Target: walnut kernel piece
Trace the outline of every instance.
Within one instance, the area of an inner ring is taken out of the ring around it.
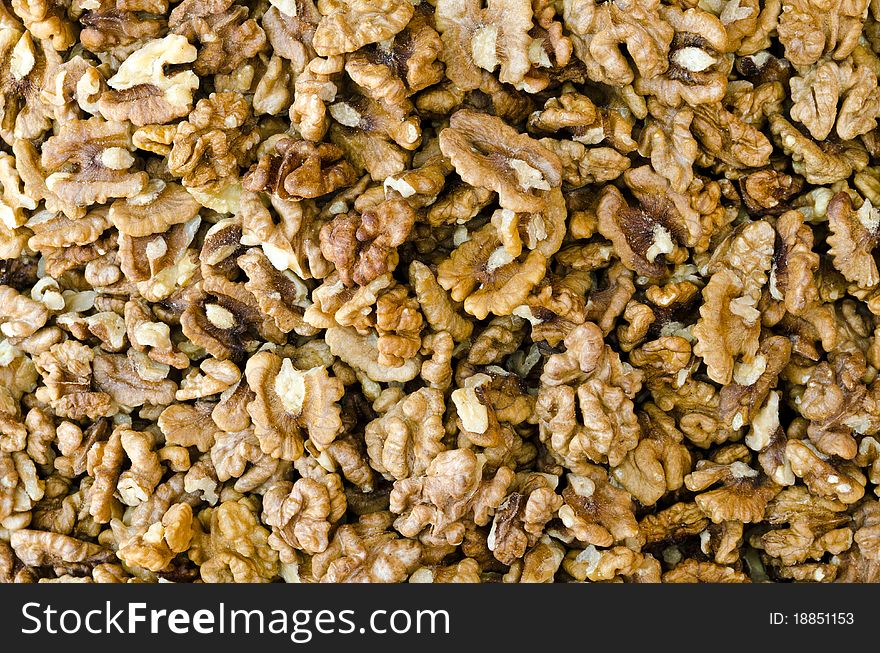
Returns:
[[[127,120],[138,127],[150,124],[164,124],[174,119],[188,115],[193,105],[193,92],[198,88],[199,80],[196,74],[187,69],[170,75],[165,74],[165,66],[192,63],[196,59],[197,51],[183,36],[171,34],[163,38],[151,41],[128,56],[107,83],[111,90],[105,91],[99,99],[98,106],[101,113],[107,120]]]

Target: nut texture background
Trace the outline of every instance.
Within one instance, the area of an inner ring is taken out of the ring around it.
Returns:
[[[865,0],[182,0],[12,0],[0,7],[0,582],[880,582],[880,278],[875,251],[880,243],[880,10]]]

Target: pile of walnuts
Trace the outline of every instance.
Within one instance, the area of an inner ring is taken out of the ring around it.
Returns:
[[[651,582],[880,581],[880,216],[880,3],[864,0],[141,0],[9,0],[0,12],[0,581]]]

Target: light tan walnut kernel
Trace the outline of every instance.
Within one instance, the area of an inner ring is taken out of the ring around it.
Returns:
[[[343,393],[342,383],[337,379],[328,375],[326,368],[318,367],[303,371],[294,368],[289,358],[282,359],[268,352],[262,352],[249,359],[245,371],[249,386],[254,390],[256,398],[247,408],[254,422],[256,435],[264,452],[276,458],[293,461],[302,456],[305,433],[317,447],[324,449],[342,432],[342,426],[338,402]]]
[[[192,107],[194,90],[198,88],[199,80],[194,72],[186,70],[169,75],[165,75],[165,66],[190,63],[196,60],[197,51],[183,36],[172,34],[162,39],[151,41],[131,54],[119,67],[115,74],[106,81],[111,90],[103,92],[97,105],[102,115],[109,120],[129,120],[133,125],[162,124],[187,115]]]

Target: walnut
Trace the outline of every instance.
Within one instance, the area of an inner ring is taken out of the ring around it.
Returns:
[[[208,189],[221,189],[237,181],[239,168],[247,163],[249,156],[260,140],[259,133],[249,124],[250,107],[241,95],[231,92],[219,92],[197,102],[195,108],[189,115],[187,120],[179,123],[168,158],[168,171],[181,178],[185,187],[204,192]],[[175,11],[181,9],[182,3]]]
[[[519,134],[498,118],[481,115],[469,110],[460,110],[450,120],[450,127],[440,132],[440,147],[465,182],[496,191],[502,206],[512,211],[536,212],[541,210],[544,204],[536,191],[548,191],[561,185],[561,169],[558,157],[526,135]]]
[[[878,525],[878,503],[875,501],[869,501],[860,505],[854,514],[854,524],[856,527],[853,537],[853,539],[858,546],[860,552],[864,557],[874,561],[878,559],[877,543]]]
[[[22,180],[15,166],[15,157],[5,154],[0,157],[0,185],[2,185],[2,194],[0,194],[0,221],[9,229],[13,230],[29,221],[27,212],[36,208],[37,202],[22,192]]]
[[[122,428],[115,428],[106,441],[97,442],[87,450],[87,464],[86,471],[95,479],[88,495],[88,514],[98,523],[108,523],[113,515],[113,507],[114,495],[125,456],[121,440]]]
[[[826,572],[820,569],[832,579],[836,576],[837,582],[875,582],[878,575],[878,568],[872,543],[869,538],[876,516],[876,508],[872,503],[866,503],[863,508],[856,513],[856,525],[867,530],[866,537],[862,542],[856,541],[850,549],[839,556],[839,568],[829,565],[830,569]]]
[[[286,333],[291,331],[304,336],[313,335],[316,330],[304,321],[304,312],[309,307],[308,288],[291,270],[278,271],[267,257],[258,250],[251,249],[236,260],[237,264],[249,276],[244,286],[255,298],[260,310],[270,316],[279,330]]]
[[[269,582],[278,575],[278,555],[268,544],[269,532],[260,525],[257,514],[251,509],[246,500],[225,501],[210,511],[209,533],[198,534],[187,555],[198,565],[202,579],[206,582]]]
[[[339,0],[319,0],[317,5],[322,17],[316,29],[312,44],[316,52],[321,56],[331,56],[355,51],[366,45],[387,40],[402,30],[413,16],[414,10],[411,4],[403,0],[382,0],[375,2],[360,0],[346,3]]]
[[[715,256],[717,262],[709,282],[703,291],[704,303],[700,309],[700,319],[692,331],[697,340],[693,351],[703,358],[707,365],[709,377],[722,384],[730,383],[733,373],[734,363],[740,355],[746,363],[751,362],[757,354],[760,331],[759,311],[756,307],[771,264],[774,234],[768,223],[753,221],[727,239]]]
[[[478,525],[485,525],[502,502],[514,477],[513,471],[506,467],[501,467],[491,476],[484,476],[485,457],[481,457],[468,450],[460,449],[438,453],[429,464],[422,475],[413,476],[395,482],[390,499],[390,510],[400,516],[394,522],[396,530],[407,537],[419,537],[425,544],[436,545],[446,543],[459,544],[464,536],[464,519],[469,517]]]
[[[498,431],[504,432],[505,425],[518,426],[533,418],[535,400],[528,392],[523,379],[515,374],[492,366],[489,374],[477,373],[464,379],[463,386],[452,392],[451,398],[456,406],[462,435],[478,446],[492,447],[497,446]]]
[[[710,234],[706,228],[706,210],[700,206],[696,191],[700,188],[698,179],[691,181],[687,189],[693,193],[679,193],[661,176],[652,171],[648,166],[628,170],[624,175],[625,182],[638,201],[638,209],[629,207],[619,192],[615,194],[606,190],[600,197],[596,208],[600,234],[604,230],[614,234],[613,242],[624,252],[627,259],[642,260],[638,267],[661,267],[656,258],[661,255],[671,262],[675,261],[680,250],[676,250],[676,243],[700,247]],[[626,230],[633,229],[635,233],[627,236],[629,240],[623,239],[615,231],[614,220]]]
[[[402,538],[390,529],[393,517],[390,513],[378,511],[361,517],[354,523],[341,526],[325,551],[314,556],[311,561],[311,575],[317,580],[323,582],[365,582],[398,583],[407,579],[419,566],[422,555],[422,545],[416,540]]]
[[[85,417],[92,419],[103,416],[111,416],[117,411],[117,404],[107,391],[99,391],[94,384],[93,371],[94,352],[84,345],[72,340],[68,340],[62,343],[55,344],[35,358],[34,362],[44,384],[44,391],[38,390],[58,416],[78,419]]]
[[[117,521],[113,521],[114,534],[119,531],[117,557],[129,566],[141,567],[156,572],[166,569],[175,555],[187,551],[194,533],[192,507],[186,503],[176,503],[169,508],[158,522],[154,523],[147,528],[143,527],[127,528]]]
[[[95,388],[105,393],[121,406],[135,407],[147,404],[161,406],[171,404],[174,400],[177,383],[168,379],[145,379],[140,375],[131,359],[126,355],[96,355],[93,362],[94,382]]]
[[[212,406],[210,404],[198,403],[194,405],[180,403],[169,406],[163,410],[158,419],[158,424],[165,438],[167,444],[188,447],[195,447],[201,452],[209,451],[213,445],[218,429],[210,418]]]
[[[384,180],[383,185],[386,197],[393,197],[392,191],[396,191],[415,208],[433,205],[446,183],[447,177],[453,169],[452,165],[439,151],[438,140],[432,140],[430,145],[425,147],[426,153],[430,152],[430,156],[422,160],[421,165],[411,170],[398,175],[392,175]]]
[[[613,186],[606,186],[600,198],[597,210],[599,221],[599,232],[605,237],[611,240],[624,265],[643,276],[656,277],[662,276],[666,269],[664,262],[666,256],[676,251],[676,241],[675,232],[680,232],[676,225],[665,224],[656,217],[665,218],[668,213],[662,206],[656,208],[650,205],[635,209],[629,207],[621,193]]]
[[[630,160],[612,148],[604,147],[588,148],[582,144],[571,141],[560,141],[548,138],[542,138],[539,142],[559,157],[562,167],[563,181],[566,187],[578,188],[590,183],[604,182],[613,180],[620,176],[630,165]]]
[[[443,66],[437,59],[443,48],[440,37],[432,26],[428,12],[417,10],[404,29],[388,39],[384,39],[359,49],[346,57],[345,69],[349,76],[373,99],[381,103],[390,111],[402,111],[406,106],[405,98],[440,81],[444,73]]]
[[[235,432],[220,432],[215,435],[215,441],[210,452],[210,463],[213,469],[207,465],[207,461],[197,470],[198,464],[186,474],[191,487],[201,490],[208,499],[215,493],[216,481],[222,482],[233,479],[232,488],[241,493],[249,492],[271,481],[276,480],[289,469],[289,462],[273,458],[261,450],[259,441],[251,429]]]
[[[4,389],[0,394],[0,428],[2,428],[2,436],[0,436],[0,450],[7,452],[21,451],[25,448],[28,437],[28,431],[22,419],[18,402],[9,391]]]
[[[439,390],[424,388],[402,398],[380,417],[370,422],[366,427],[364,435],[367,446],[371,466],[389,480],[400,480],[425,474],[429,464],[444,448],[441,441],[445,433],[442,421],[444,410],[443,396]]]
[[[12,287],[0,285],[0,302],[4,307],[0,310],[0,333],[7,337],[16,338],[30,336],[40,329],[47,321],[49,313],[46,305],[20,294]]]
[[[587,318],[587,291],[593,285],[590,273],[585,270],[578,270],[563,276],[553,275],[542,280],[533,290],[523,306],[514,309],[514,314],[525,318],[531,325],[531,338],[535,341],[545,341],[552,346],[558,345],[571,331]]]
[[[721,389],[719,409],[721,414],[732,428],[738,429],[747,424],[754,425],[759,410],[763,410],[771,388],[776,385],[780,373],[788,362],[791,354],[791,346],[788,339],[778,336],[769,336],[762,341],[753,363],[739,364],[734,371],[734,382]]]
[[[584,475],[568,474],[567,479],[568,485],[561,493],[564,504],[559,510],[559,517],[572,536],[580,542],[606,547],[636,536],[638,532],[638,526],[633,510],[632,500],[628,493],[611,485],[604,471],[594,466],[584,467]]]
[[[149,180],[147,172],[131,171],[136,159],[132,156],[131,129],[125,123],[92,118],[87,120],[73,120],[65,123],[57,135],[51,136],[43,145],[40,164],[47,174],[45,181],[46,189],[64,203],[77,207],[85,207],[119,197],[132,197],[144,191]],[[72,219],[80,217],[65,206],[61,209]]]
[[[811,491],[820,496],[835,498],[847,504],[855,503],[864,496],[866,478],[855,468],[842,464],[835,465],[825,456],[817,451],[807,443],[797,440],[789,440],[786,446],[785,452],[794,474],[804,482]]]
[[[189,114],[193,101],[192,96],[200,81],[195,73],[185,70],[167,76],[164,71],[165,66],[192,63],[196,59],[197,51],[183,36],[171,34],[161,39],[155,39],[129,55],[107,82],[110,89],[101,95],[97,106],[106,120],[128,121],[137,126],[166,123]]]
[[[517,476],[514,492],[510,494],[498,508],[495,514],[487,541],[487,545],[497,560],[508,565],[523,557],[528,549],[535,545],[540,538],[546,525],[563,504],[563,499],[554,492],[559,479],[551,475],[535,473],[524,473]]]
[[[835,455],[848,460],[857,456],[857,445],[852,433],[876,433],[873,405],[874,401],[874,388],[867,388],[860,383],[860,373],[864,363],[862,357],[845,354],[832,356],[830,363],[823,362],[813,368],[805,375],[803,392],[798,391],[795,405],[800,413],[810,421],[806,434],[823,454]]]
[[[249,11],[247,7],[237,4],[232,0],[185,0],[171,11],[168,20],[168,27],[172,33],[181,35],[201,45],[193,67],[196,74],[204,76],[219,73],[230,73],[236,70],[249,58],[260,52],[266,46],[266,35],[253,18],[248,18]]]
[[[108,562],[113,559],[113,552],[99,545],[58,533],[25,529],[11,532],[9,542],[18,559],[26,565],[34,567],[45,566],[72,572],[85,572],[99,564]]]
[[[355,170],[342,156],[342,151],[332,144],[322,143],[317,145],[305,140],[297,141],[286,137],[276,140],[273,151],[261,157],[259,164],[252,168],[243,179],[243,187],[253,191],[265,191],[283,199],[296,199],[320,197],[352,183],[356,180]]]
[[[39,41],[35,44],[30,32],[22,32],[17,29],[6,28],[0,38],[0,59],[3,63],[3,71],[0,75],[0,95],[4,100],[4,113],[0,126],[0,136],[11,146],[17,138],[33,139],[42,136],[50,126],[54,108],[43,99],[41,91],[48,86],[57,69],[61,64],[61,59],[47,41]]]
[[[160,180],[151,180],[142,193],[127,198],[114,201],[109,210],[109,220],[121,233],[134,237],[141,237],[164,232],[173,225],[188,222],[198,214],[201,205],[179,184],[164,182]]]
[[[880,96],[877,92],[876,74],[866,65],[853,65],[849,62],[821,61],[801,76],[791,77],[791,96],[794,102],[790,114],[792,118],[806,126],[813,138],[820,141],[826,139],[833,130],[841,139],[850,140],[875,128],[880,108]],[[841,108],[838,113],[837,105],[842,100]]]
[[[449,387],[452,379],[452,368],[451,361],[455,343],[451,335],[445,331],[426,334],[422,339],[421,355],[430,356],[422,362],[421,374],[430,387],[444,389]]]
[[[563,18],[572,33],[571,37],[575,55],[585,64],[590,79],[613,86],[624,86],[634,81],[634,72],[621,51],[623,46],[630,53],[636,68],[642,77],[651,78],[663,73],[668,65],[667,56],[675,32],[674,28],[660,16],[660,3],[649,0],[627,5],[595,3],[591,0],[585,3],[570,1],[563,2]]]
[[[511,570],[504,578],[505,582],[538,583],[548,583],[553,582],[556,574],[560,568],[565,555],[565,549],[560,543],[545,535],[538,544],[526,553],[521,564],[517,561],[511,566]]]
[[[72,23],[65,14],[65,5],[47,0],[16,0],[10,3],[11,8],[35,37],[49,41],[54,49],[61,51],[67,49],[76,42],[76,31]],[[4,7],[4,13],[9,15],[9,10]]]
[[[650,545],[658,543],[679,541],[684,538],[699,534],[711,523],[696,504],[680,502],[656,513],[647,515],[643,518],[639,524],[640,535],[645,538],[646,544]]]
[[[565,89],[558,98],[552,97],[547,100],[542,109],[531,114],[528,122],[529,130],[540,133],[554,133],[565,129],[573,142],[585,145],[597,145],[605,141],[618,152],[625,154],[637,150],[637,144],[632,137],[633,124],[628,116],[611,108],[596,106],[590,98],[572,89]]]
[[[309,61],[305,69],[296,79],[294,87],[294,100],[290,107],[289,114],[291,122],[305,139],[312,141],[320,141],[328,131],[329,121],[326,103],[334,100],[338,89],[332,78],[343,70],[343,57],[337,56],[324,59],[317,57]]]
[[[277,342],[284,342],[284,334],[278,330],[271,317],[262,313],[256,300],[245,288],[243,283],[230,282],[221,277],[212,277],[202,282],[203,293],[185,309],[180,317],[182,332],[195,344],[202,347],[216,358],[240,360],[247,353],[256,349],[255,345],[259,338]]]
[[[409,165],[411,154],[404,148],[391,141],[390,137],[392,133],[410,148],[417,148],[420,136],[420,130],[416,128],[414,116],[401,125],[394,117],[377,106],[372,106],[365,115],[355,109],[351,122],[357,121],[358,128],[349,127],[338,121],[334,121],[329,130],[330,140],[345,151],[346,157],[358,171],[367,171],[373,181],[384,181],[387,177],[402,173]],[[340,103],[336,116],[347,122],[347,103]],[[371,111],[383,113],[374,124],[368,115]]]
[[[837,60],[846,58],[856,46],[865,16],[867,3],[860,0],[850,4],[835,1],[827,6],[816,5],[812,0],[783,0],[778,27],[779,40],[785,48],[785,56],[792,63],[799,66],[806,66],[814,63],[824,54],[829,53]]]
[[[730,567],[716,564],[711,562],[703,562],[693,559],[687,559],[680,563],[673,569],[663,574],[661,582],[668,583],[746,583],[750,581],[747,575]]]
[[[31,510],[45,495],[45,483],[38,477],[38,469],[33,461],[25,452],[16,451],[9,454],[5,452],[0,452],[0,468],[2,468],[3,489],[0,495],[0,515],[4,528],[14,531],[28,525],[32,518]]]
[[[264,452],[276,458],[293,461],[303,454],[303,431],[307,432],[314,445],[320,449],[326,448],[342,430],[339,407],[337,403],[343,394],[343,386],[339,380],[328,375],[326,368],[318,366],[302,372],[294,368],[289,358],[281,358],[269,352],[260,352],[248,360],[245,372],[249,386],[255,391],[255,400],[247,406],[253,420],[256,435]]]
[[[764,550],[767,555],[777,559],[782,565],[790,566],[802,563],[809,559],[816,560],[821,559],[826,552],[836,555],[850,548],[852,544],[853,534],[851,530],[847,528],[830,530],[821,534],[813,532],[806,523],[797,521],[789,527],[770,531],[759,537],[754,537],[753,546],[760,549]]]
[[[687,107],[674,110],[661,104],[655,100],[651,100],[647,106],[650,113],[639,142],[639,153],[646,157],[650,158],[653,169],[668,180],[672,188],[677,192],[684,192],[693,180],[693,165],[699,153],[698,143],[691,132],[691,127],[694,120],[694,111]]]
[[[127,280],[138,283],[137,289],[146,300],[158,301],[170,295],[177,285],[184,285],[191,279],[196,269],[195,254],[190,248],[200,224],[200,218],[196,217],[185,223],[174,225],[161,234],[136,238],[123,234],[118,237],[119,269],[124,273]]]
[[[574,578],[581,581],[587,580],[594,581],[608,581],[619,578],[625,580],[634,579],[630,582],[659,582],[660,570],[660,564],[649,554],[642,554],[622,546],[617,546],[610,549],[600,550],[590,544],[586,549],[569,551],[563,563],[563,568]],[[634,580],[643,576],[646,580]]]
[[[415,583],[427,582],[434,583],[481,583],[480,566],[478,561],[472,558],[466,558],[461,561],[452,565],[444,566],[420,567],[411,575],[408,582]]]
[[[699,447],[705,448],[718,443],[725,442],[734,436],[735,432],[724,424],[719,413],[719,399],[717,389],[710,384],[687,377],[680,387],[672,389],[669,385],[654,391],[654,399],[659,407],[664,410],[672,411],[678,421],[678,426],[688,439]]]
[[[273,199],[271,206],[278,213],[278,218],[264,205],[257,194],[244,190],[240,196],[240,209],[242,234],[239,240],[244,244],[260,246],[272,265],[279,270],[291,270],[302,279],[322,278],[330,274],[333,269],[321,253],[319,239],[320,229],[324,224],[309,208],[301,203]]]
[[[295,555],[291,550],[300,550],[310,554],[325,552],[329,544],[329,533],[334,523],[340,520],[346,509],[345,495],[342,490],[342,481],[337,474],[318,473],[301,478],[294,483],[283,481],[270,485],[263,498],[263,521],[274,529],[269,539],[269,545],[278,550],[283,562],[295,562]]]
[[[855,141],[851,141],[815,143],[805,136],[795,127],[778,113],[770,117],[770,128],[775,141],[792,160],[792,166],[795,172],[804,176],[807,182],[814,184],[828,184],[843,180],[854,172],[858,172],[868,164],[868,156],[862,145]]]
[[[436,14],[437,28],[441,35],[444,48],[442,57],[447,67],[447,76],[461,89],[468,90],[479,87],[481,82],[481,69],[490,72],[501,66],[497,78],[502,82],[518,86],[529,83],[524,80],[531,67],[529,52],[531,41],[528,33],[532,26],[532,9],[529,2],[502,3],[489,0],[485,9],[481,9],[482,2],[458,3],[444,0],[438,3]]]
[[[469,337],[473,329],[473,324],[461,316],[456,307],[438,281],[434,273],[425,265],[417,260],[410,263],[409,276],[422,312],[427,323],[437,331],[447,331],[455,341],[462,341]]]
[[[702,511],[715,523],[733,520],[749,523],[761,521],[768,502],[779,492],[780,487],[770,479],[740,460],[727,464],[721,464],[706,460],[697,462],[695,471],[685,477],[685,484],[690,491],[702,491],[720,481],[722,487],[695,495],[695,500]]]
[[[153,450],[154,444],[151,434],[129,430],[123,430],[120,435],[121,446],[130,462],[131,467],[120,474],[117,484],[117,493],[124,504],[134,506],[138,505],[147,499],[162,478],[162,468],[158,456]]]
[[[365,285],[348,288],[342,283],[337,273],[332,273],[312,294],[313,303],[307,310],[304,316],[307,322],[316,328],[325,328],[333,326],[353,326],[361,333],[369,333],[370,329],[375,326],[375,306],[380,294],[397,287],[391,275],[386,273],[374,279]]]
[[[282,57],[291,61],[295,70],[301,71],[315,54],[311,44],[315,29],[321,17],[312,0],[305,1],[283,2],[279,0],[271,5],[262,17],[261,24],[275,53]]]
[[[684,485],[684,478],[691,467],[691,454],[682,444],[683,436],[677,428],[673,419],[659,410],[655,405],[647,404],[643,412],[638,413],[642,436],[636,448],[629,452],[621,464],[612,470],[612,476],[643,505],[653,505],[668,492],[676,490]]]
[[[551,355],[544,367],[536,407],[542,441],[546,441],[553,455],[564,461],[569,468],[577,470],[589,460],[617,466],[630,450],[636,447],[640,432],[632,401],[641,386],[642,375],[628,364],[622,362],[617,354],[603,343],[602,333],[596,325],[588,322],[572,330],[565,339],[566,353]],[[580,407],[581,425],[576,406]]]
[[[827,211],[829,227],[831,232],[828,237],[829,253],[835,266],[847,280],[857,284],[861,288],[871,288],[880,283],[880,276],[872,252],[880,238],[877,225],[880,225],[880,209],[874,208],[870,200],[866,199],[857,210],[853,207],[851,198],[846,193],[841,192],[835,194],[829,203]]]
[[[471,186],[462,182],[451,182],[447,187],[447,191],[436,200],[428,209],[427,219],[430,225],[452,224],[466,221],[473,217],[494,198],[494,192],[489,189]]]
[[[388,367],[379,363],[378,336],[374,333],[360,335],[353,327],[329,327],[325,333],[325,339],[333,354],[352,367],[363,372],[369,379],[379,382],[387,382],[392,381],[405,382],[414,378],[419,372],[421,365],[421,355],[414,356],[397,367]]]
[[[732,170],[738,170],[761,167],[768,164],[772,151],[772,145],[769,140],[761,131],[734,112],[728,110],[721,104],[714,105],[701,105],[694,108],[694,117],[691,126],[694,135],[704,147],[707,157],[719,164],[727,166]]]
[[[729,49],[727,32],[721,20],[709,13],[696,9],[684,11],[676,7],[661,7],[661,16],[675,30],[668,54],[668,69],[661,75],[647,77],[639,76],[633,86],[637,92],[653,95],[666,105],[672,107],[685,103],[692,106],[715,103],[725,95],[727,76],[732,67],[732,57],[724,56]]]
[[[378,363],[392,367],[399,367],[421,350],[421,332],[423,325],[423,320],[418,303],[414,298],[407,296],[407,289],[403,286],[398,285],[379,295],[376,304],[376,328],[379,335],[377,342]]]
[[[415,150],[421,143],[421,132],[419,119],[411,114],[411,106],[407,100],[396,106],[390,107],[361,95],[345,95],[329,107],[330,114],[339,125],[349,129],[346,133],[359,135],[355,139],[375,142],[377,147],[389,148],[393,150],[397,147],[407,150]],[[377,182],[388,175],[379,173],[382,164],[368,159],[363,159],[349,149],[349,154],[355,163],[368,170]],[[340,134],[338,126],[334,133]],[[387,170],[392,174],[397,171]]]
[[[389,199],[373,209],[367,210],[359,215],[355,212],[341,214],[322,228],[320,234],[321,251],[327,259],[335,264],[343,283],[349,287],[353,284],[364,285],[396,267],[398,259],[396,248],[404,242],[410,231],[415,220],[415,215],[408,203],[401,199]]]
[[[437,272],[438,283],[449,292],[453,300],[465,302],[465,311],[484,318],[490,311],[502,315],[509,314],[515,307],[523,302],[531,289],[545,274],[540,268],[543,256],[536,252],[530,252],[523,263],[519,264],[505,249],[493,224],[487,224],[473,234],[453,252],[452,256],[440,265]],[[509,293],[514,293],[514,301],[508,301]]]

